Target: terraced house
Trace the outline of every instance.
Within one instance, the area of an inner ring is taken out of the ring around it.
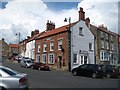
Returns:
[[[95,57],[96,57],[95,59],[97,60],[95,60],[97,64],[118,64],[119,62],[119,58],[120,60],[119,56],[120,56],[119,54],[120,50],[119,52],[120,48],[119,49],[120,44],[119,44],[120,42],[119,35],[113,32],[112,32],[109,30],[103,25],[101,25],[98,27],[91,25],[90,28],[91,26],[91,30],[95,37],[95,44],[96,42],[95,47],[95,52],[96,50],[95,54],[96,52]]]

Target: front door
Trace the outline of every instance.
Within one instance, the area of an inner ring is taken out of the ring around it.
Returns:
[[[58,56],[57,64],[57,68],[60,68],[58,69],[62,68],[62,56]]]

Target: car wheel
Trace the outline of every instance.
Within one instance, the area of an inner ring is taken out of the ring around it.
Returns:
[[[41,70],[40,66],[38,69],[39,70]]]
[[[77,73],[77,71],[73,71],[73,75],[75,76],[79,75]]]
[[[96,72],[95,74],[94,72],[92,75],[92,78],[96,78],[97,76]]]
[[[3,86],[1,90],[6,90]]]
[[[32,65],[31,67],[33,69],[34,69]]]
[[[106,77],[109,78],[112,76],[109,74],[107,74]]]

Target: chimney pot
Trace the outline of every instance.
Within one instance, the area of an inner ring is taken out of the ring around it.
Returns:
[[[54,29],[55,29],[55,23],[52,22],[48,20],[46,26],[46,30],[48,31]]]

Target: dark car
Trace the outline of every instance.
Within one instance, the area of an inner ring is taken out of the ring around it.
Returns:
[[[102,77],[103,77],[103,72],[100,65],[94,64],[83,64],[85,65],[81,65],[78,67],[73,69],[72,71],[73,75],[77,76],[76,75],[84,76],[88,76],[93,78]]]
[[[113,77],[117,77],[119,73],[119,70],[117,66],[115,65],[101,65],[102,69],[104,73],[104,77],[110,78]]]
[[[49,66],[43,63],[35,63],[30,67],[33,69],[44,70],[49,71],[50,70]]]

